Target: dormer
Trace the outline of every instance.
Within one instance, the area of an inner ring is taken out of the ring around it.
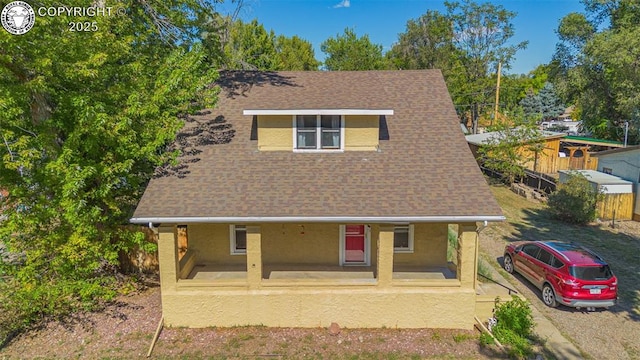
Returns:
[[[253,116],[259,151],[266,151],[323,152],[321,153],[352,151],[378,151],[379,145],[381,119],[394,113],[393,109],[289,109],[285,110],[244,110],[243,115]]]

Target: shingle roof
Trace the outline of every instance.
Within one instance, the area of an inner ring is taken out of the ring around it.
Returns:
[[[485,181],[467,145],[441,73],[436,70],[418,71],[304,72],[223,72],[218,82],[221,88],[217,108],[194,118],[177,138],[188,154],[179,167],[151,180],[136,210],[132,221],[141,222],[169,218],[207,218],[212,221],[228,218],[281,218],[311,218],[311,222],[323,218],[395,218],[440,217],[499,220],[502,214]],[[241,114],[246,109],[292,109],[394,109],[394,115],[387,116],[388,140],[380,140],[379,151],[346,151],[342,153],[295,153],[291,151],[259,152],[252,133],[252,117]]]

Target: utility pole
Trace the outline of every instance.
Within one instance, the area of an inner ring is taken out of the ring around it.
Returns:
[[[624,142],[624,146],[626,149],[627,145],[628,135],[629,122],[627,121],[625,121],[625,125]]]
[[[497,124],[498,120],[499,99],[500,84],[501,76],[501,63],[500,61],[498,65],[497,76],[496,97],[495,104],[495,108],[494,115],[493,119],[490,124],[493,125],[493,120],[495,120]]]

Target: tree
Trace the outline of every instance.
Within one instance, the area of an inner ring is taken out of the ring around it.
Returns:
[[[528,42],[521,42],[514,45],[506,45],[515,32],[511,19],[517,15],[501,6],[488,3],[478,4],[470,0],[465,0],[461,3],[457,2],[444,2],[447,9],[447,17],[451,19],[453,26],[455,47],[459,50],[462,75],[466,86],[461,86],[462,91],[456,97],[459,103],[468,104],[471,115],[474,134],[477,129],[478,118],[485,110],[487,105],[492,104],[491,99],[495,83],[491,78],[498,68],[498,63],[502,63],[503,68],[508,69],[517,51],[526,47]]]
[[[301,71],[318,70],[320,63],[315,57],[313,48],[311,43],[296,36],[289,38],[281,35],[276,38],[276,50],[279,60],[278,70],[297,70]]]
[[[455,63],[455,58],[457,50],[454,46],[453,41],[454,35],[452,27],[451,20],[437,11],[429,10],[417,19],[411,19],[407,23],[405,32],[400,34],[398,41],[387,54],[387,56],[396,68],[405,69],[441,69],[446,73]]]
[[[597,137],[615,140],[623,140],[625,123],[629,123],[629,144],[640,143],[640,69],[637,65],[637,60],[640,56],[640,28],[636,25],[640,19],[640,5],[634,0],[583,0],[587,14],[572,13],[562,18],[558,31],[560,39],[553,61],[554,68],[553,81],[560,94],[566,102],[576,104],[580,112],[583,126]]]
[[[597,203],[602,200],[603,194],[590,183],[585,176],[579,173],[572,173],[567,182],[558,186],[557,190],[549,195],[548,200],[548,205],[551,212],[556,218],[570,223],[583,224],[595,220],[597,216],[596,207]]]
[[[10,323],[0,322],[0,344],[14,331],[45,315],[59,315],[76,306],[90,306],[100,299],[113,295],[118,251],[141,243],[142,236],[123,229],[156,166],[171,160],[176,154],[166,152],[186,114],[214,103],[215,95],[210,86],[217,74],[209,68],[206,54],[196,40],[199,34],[195,26],[200,13],[213,11],[205,2],[174,0],[157,7],[147,2],[145,7],[134,1],[122,1],[120,6],[127,11],[127,16],[102,16],[85,19],[96,24],[97,31],[69,32],[69,22],[80,21],[75,16],[38,17],[36,24],[28,33],[17,37],[0,31],[0,157],[0,187],[10,194],[2,200],[3,217],[0,238],[10,252],[18,254],[20,261],[0,264],[0,298],[0,313],[11,314]],[[86,6],[83,1],[67,1],[66,6]],[[54,2],[44,1],[41,6],[55,6]]]
[[[399,39],[387,56],[394,67],[412,69],[437,68],[441,69],[455,105],[461,117],[471,116],[474,133],[478,126],[478,118],[494,106],[497,63],[501,63],[507,69],[517,50],[526,47],[526,41],[513,45],[506,45],[515,32],[511,20],[516,14],[506,10],[502,6],[486,3],[478,4],[470,0],[461,2],[444,2],[448,10],[444,14],[431,10],[417,19],[408,21],[406,31],[399,35]],[[518,90],[513,97],[508,97],[509,105],[515,105],[525,93]]]
[[[526,118],[520,110],[514,110],[513,124],[506,122],[499,123],[490,129],[494,133],[479,149],[480,163],[485,167],[502,175],[504,181],[510,184],[525,174],[524,170],[526,164],[536,161],[543,148],[542,138],[534,120]]]
[[[541,117],[542,111],[542,105],[539,97],[532,90],[528,90],[524,98],[520,101],[520,105],[522,108],[525,115],[538,118]]]
[[[228,42],[225,44],[224,49],[226,69],[275,70],[279,69],[279,59],[276,48],[276,37],[273,30],[267,32],[262,24],[258,23],[257,18],[248,23],[244,23],[242,20],[237,20],[231,24]]]
[[[525,114],[529,116],[535,116],[546,121],[557,118],[558,116],[562,114],[565,108],[556,94],[552,83],[546,82],[543,87],[536,95],[530,90],[520,104],[523,108]]]
[[[382,54],[382,46],[371,42],[367,34],[359,38],[353,29],[346,28],[343,35],[337,34],[335,38],[330,38],[324,41],[321,45],[321,51],[327,55],[324,65],[326,69],[331,71],[342,70],[378,70],[387,68],[387,64]]]

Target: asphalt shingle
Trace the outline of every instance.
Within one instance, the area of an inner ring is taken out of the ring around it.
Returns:
[[[150,218],[201,217],[217,218],[240,217],[418,217],[441,216],[501,217],[502,213],[491,193],[468,147],[442,76],[439,70],[416,71],[306,72],[222,72],[218,84],[221,90],[217,107],[193,118],[179,136],[181,143],[191,142],[190,155],[184,158],[178,176],[171,172],[151,180],[134,214],[134,222]],[[388,140],[380,140],[379,151],[347,151],[340,153],[295,153],[291,151],[258,152],[257,140],[251,140],[252,116],[242,115],[246,109],[275,110],[298,109],[394,109],[394,115],[386,116]]]

